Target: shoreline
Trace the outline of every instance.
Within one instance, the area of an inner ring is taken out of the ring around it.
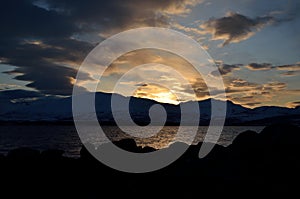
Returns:
[[[300,173],[299,169],[300,163],[299,143],[300,137],[300,128],[296,126],[281,126],[275,125],[264,128],[260,134],[253,131],[246,131],[238,135],[231,145],[227,147],[216,145],[213,149],[205,158],[199,159],[198,155],[201,144],[190,146],[186,152],[172,164],[160,170],[143,174],[125,173],[110,168],[97,161],[84,147],[80,152],[80,158],[75,159],[73,158],[64,157],[61,150],[56,150],[39,152],[31,149],[18,149],[11,151],[6,156],[0,155],[0,171],[5,182],[13,179],[16,181],[27,179],[34,179],[33,181],[46,184],[55,181],[51,186],[53,191],[57,191],[59,187],[67,185],[77,189],[79,192],[93,189],[92,195],[95,196],[101,193],[98,186],[93,179],[97,179],[102,182],[100,187],[105,190],[110,189],[112,180],[121,190],[134,193],[142,190],[146,191],[152,185],[152,181],[155,180],[155,187],[169,187],[173,188],[180,187],[187,190],[194,189],[201,187],[221,194],[234,188],[237,191],[245,191],[253,193],[260,193],[263,191],[268,194],[285,193],[291,193],[296,186],[295,182],[300,178]],[[120,147],[129,151],[140,153],[150,152],[154,149],[150,147],[144,148],[138,147],[133,140],[127,139],[114,143]]]

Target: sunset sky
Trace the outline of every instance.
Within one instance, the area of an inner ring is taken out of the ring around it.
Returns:
[[[162,27],[174,29],[190,36],[206,49],[213,61],[218,66],[226,88],[227,99],[250,108],[268,105],[288,107],[300,106],[300,0],[279,0],[275,1],[263,0],[162,0],[145,1],[141,0],[111,0],[107,1],[95,0],[38,0],[6,0],[1,2],[0,13],[1,30],[0,35],[0,92],[19,89],[39,92],[39,97],[52,95],[59,96],[70,96],[78,69],[83,60],[96,45],[108,37],[125,30],[141,27]],[[147,49],[130,52],[120,57],[109,67],[101,81],[99,91],[111,92],[114,83],[127,71],[140,64],[153,63],[148,69],[139,70],[132,74],[132,81],[124,83],[124,92],[120,94],[126,95],[126,86],[136,86],[136,91],[133,96],[153,99],[158,101],[176,104],[190,99],[190,93],[186,92],[185,85],[178,82],[174,73],[163,68],[161,64],[167,65],[174,68],[186,78],[194,89],[198,100],[218,97],[208,95],[207,88],[202,78],[195,73],[187,61],[171,53],[158,50]],[[94,71],[86,71],[86,82],[82,84],[82,89],[89,90],[89,81],[95,81]],[[161,85],[148,84],[147,80],[159,77]],[[166,87],[172,87],[173,91],[182,93],[181,99],[177,99]],[[142,76],[147,78],[137,78]]]

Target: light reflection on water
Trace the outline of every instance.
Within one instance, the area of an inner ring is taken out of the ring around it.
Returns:
[[[51,149],[58,149],[65,150],[65,156],[78,157],[82,145],[74,126],[70,125],[2,125],[0,128],[0,153],[7,153],[9,150],[20,147],[28,147],[40,150]],[[178,130],[178,126],[164,126],[161,131],[154,136],[149,138],[134,138],[139,146],[150,146],[158,149],[163,148],[176,141],[185,142],[190,138],[190,126],[183,127],[183,132],[181,136],[177,136],[175,141],[174,139]],[[262,126],[225,126],[218,143],[225,146],[229,145],[236,136],[240,133],[247,130],[253,130],[259,133],[264,127]],[[124,133],[116,126],[104,126],[103,129],[109,139],[114,140],[119,140],[125,138],[130,138],[130,136]],[[89,139],[87,141],[96,145],[104,143],[105,141],[104,137],[100,134],[93,131],[93,127],[91,126],[86,130]],[[207,126],[199,126],[196,138],[193,143],[193,145],[203,140],[207,130]],[[135,128],[131,128],[137,135],[144,132],[138,132]]]

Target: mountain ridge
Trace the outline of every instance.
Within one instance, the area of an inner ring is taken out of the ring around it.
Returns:
[[[113,94],[119,104],[121,105],[116,107],[116,111],[122,112],[127,111],[128,107],[122,107],[126,100],[129,100],[129,111],[134,122],[147,124],[151,121],[149,115],[149,110],[154,104],[163,106],[167,113],[167,123],[172,124],[180,124],[180,106],[191,107],[197,103],[200,109],[200,124],[205,125],[209,124],[211,113],[211,104],[212,100],[217,106],[226,104],[227,108],[225,125],[234,125],[251,124],[258,125],[262,124],[266,125],[270,122],[264,123],[262,122],[269,118],[273,123],[283,121],[282,118],[284,118],[285,122],[299,123],[300,107],[292,108],[269,106],[258,107],[253,109],[247,108],[228,100],[224,101],[214,99],[208,99],[201,101],[195,101],[183,102],[177,105],[157,102],[157,101],[149,99],[132,97],[127,97],[117,94],[98,92],[95,95],[95,107],[99,121],[101,122],[114,123],[114,118],[111,112],[111,98]],[[63,97],[45,96],[35,91],[11,90],[13,91],[0,92],[0,100],[1,104],[0,109],[0,121],[69,121],[73,120],[72,113],[72,97]],[[198,119],[193,116],[194,109],[190,109],[191,115],[190,113],[191,120]],[[85,113],[83,109],[83,115],[85,115],[88,121],[90,112]],[[281,118],[279,121],[275,118]],[[270,118],[274,118],[273,122]]]

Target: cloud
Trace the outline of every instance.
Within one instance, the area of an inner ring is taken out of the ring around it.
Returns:
[[[246,67],[251,70],[268,70],[272,69],[272,64],[268,63],[251,63],[246,66]]]
[[[54,11],[49,11],[36,6],[30,1],[19,1],[14,0],[10,1],[5,1],[1,4],[0,11],[0,22],[4,27],[0,33],[0,51],[1,63],[16,66],[17,68],[7,73],[16,74],[15,79],[32,82],[26,86],[37,89],[46,94],[70,95],[72,91],[72,87],[71,78],[75,78],[78,66],[88,52],[92,49],[93,45],[86,42],[78,41],[71,39],[72,35],[80,30],[69,18]]]
[[[290,108],[295,108],[300,106],[300,101],[295,101],[297,102],[289,102],[285,105]]]
[[[213,71],[211,74],[215,76],[217,76],[220,72],[220,74],[224,76],[227,75],[231,74],[234,70],[240,70],[240,66],[242,66],[242,64],[225,64],[221,61],[216,61],[215,63],[219,70],[219,73],[217,71]]]
[[[270,16],[257,17],[253,19],[243,15],[234,12],[230,12],[224,17],[215,19],[215,17],[207,21],[200,25],[200,27],[203,31],[202,34],[212,34],[212,40],[223,40],[224,42],[222,46],[228,45],[230,43],[237,43],[244,40],[248,39],[265,26],[272,23],[274,20],[274,18]]]
[[[238,89],[242,88],[244,91],[244,89],[248,89],[251,88],[249,89],[255,88],[259,85],[258,84],[246,81],[246,80],[241,79],[237,78],[239,79],[233,79],[229,82],[228,86],[234,88]]]
[[[1,83],[0,86],[0,91],[3,90],[5,90],[18,89],[23,88],[19,85],[11,84]]]
[[[224,81],[226,89],[226,94],[228,99],[236,103],[249,108],[252,108],[263,105],[282,105],[282,102],[284,102],[284,96],[295,96],[299,95],[299,91],[295,90],[289,90],[286,83],[282,82],[269,82],[262,84],[257,83],[248,81],[243,79],[233,77],[225,76]]]
[[[72,1],[66,0],[28,0],[22,1],[13,0],[1,2],[0,10],[0,22],[3,27],[0,32],[0,57],[1,63],[17,66],[18,68],[10,73],[20,73],[15,79],[33,82],[27,85],[47,94],[52,94],[69,95],[72,90],[73,83],[78,67],[85,57],[95,45],[106,37],[114,33],[134,27],[153,26],[161,26],[166,27],[169,23],[169,17],[173,15],[183,15],[190,12],[190,8],[201,2],[197,0],[174,0],[161,1],[157,0],[149,1],[131,0],[127,1],[117,0],[106,1],[92,0],[83,1],[77,0]],[[90,78],[87,73],[86,78]]]
[[[157,93],[157,87],[149,86],[147,82],[156,82],[168,88],[178,96],[178,102],[198,99],[199,100],[207,99],[209,95],[207,87],[202,77],[194,67],[182,57],[166,51],[155,49],[144,49],[130,52],[123,55],[113,62],[104,73],[105,81],[110,81],[110,85],[105,85],[105,88],[99,88],[102,89],[111,89],[104,92],[112,92],[115,84],[120,79],[123,74],[126,74],[126,79],[129,84],[122,83],[122,93],[121,94],[126,95],[126,90],[132,86],[139,87],[139,96],[151,98],[153,96],[150,91]],[[140,68],[136,68],[134,67],[142,65],[147,63],[147,65]],[[130,73],[127,71],[131,71],[135,71]],[[168,66],[170,67],[163,67]]]
[[[77,70],[71,68],[65,67],[47,62],[43,63],[43,62],[30,63],[29,67],[20,67],[12,71],[10,72],[15,73],[16,72],[22,74],[15,77],[15,79],[20,80],[29,81],[33,81],[25,86],[33,88],[45,94],[60,95],[71,95],[73,88],[72,79],[76,78]],[[40,70],[33,70],[33,66],[39,69]],[[86,75],[86,79],[90,79],[87,73]]]
[[[282,82],[272,82],[264,84],[263,85],[263,90],[268,91],[281,91],[285,89],[286,89],[287,85],[286,83]]]
[[[248,107],[258,107],[256,106],[263,104],[260,102],[251,102],[247,103],[244,103],[243,106]]]
[[[135,84],[135,86],[140,87],[145,87],[149,85],[146,83],[137,83],[139,84]]]
[[[183,16],[190,12],[192,7],[202,2],[195,0],[168,0],[164,1],[156,0],[149,1],[133,0],[124,1],[120,0],[101,1],[99,0],[75,1],[63,0],[28,0],[22,1],[12,0],[2,2],[0,9],[0,20],[2,27],[0,34],[0,59],[1,63],[17,66],[11,73],[19,80],[29,81],[28,87],[36,89],[43,94],[68,95],[72,92],[73,83],[78,67],[90,50],[99,42],[105,38],[117,32],[131,28],[149,26],[168,27],[172,26],[171,16]],[[213,40],[224,40],[223,45],[242,41],[249,38],[262,28],[276,20],[273,12],[268,16],[252,18],[236,13],[228,13],[225,17],[208,20],[201,25],[201,29],[182,26],[173,22],[173,27],[198,35],[211,34]],[[171,65],[189,80],[199,100],[209,97],[206,86],[201,78],[196,75],[196,71],[186,69],[191,66],[184,60],[164,52],[154,53],[149,51],[141,54],[134,52],[119,59],[106,70],[107,79],[119,78],[121,74],[138,65],[152,62]],[[241,69],[241,65],[220,63],[218,66],[221,73],[226,80],[226,90],[231,98],[237,101],[240,100],[243,104],[251,106],[271,99],[275,92],[288,92],[285,84],[278,82],[263,84],[258,84],[239,79],[230,79],[233,71]],[[180,100],[189,99],[191,93],[187,85],[179,83],[169,72],[155,66],[151,69],[140,72],[146,74],[153,74],[160,69],[161,84],[170,85],[175,91],[182,94]],[[144,81],[134,81],[133,85],[140,86],[139,95],[147,95],[147,91],[152,91],[157,94],[161,92],[167,94],[164,89],[146,84],[137,84]],[[299,63],[293,65],[278,66],[274,67],[289,76],[297,74],[293,71],[299,71]],[[267,67],[262,65],[252,65],[252,69],[260,70]],[[90,74],[85,75],[86,80],[90,80]],[[170,95],[168,99],[174,99]],[[1,85],[5,88],[10,86]]]
[[[79,31],[78,27],[74,24],[66,17],[56,12],[52,11],[48,11],[40,8],[32,4],[33,1],[28,0],[24,1],[12,0],[10,1],[5,1],[1,2],[0,13],[0,22],[3,28],[1,30],[0,34],[1,38],[10,39],[15,38],[48,37],[50,36],[55,37],[67,37],[71,35],[74,31]]]
[[[163,89],[158,89],[157,86],[151,86],[147,84],[147,80],[152,78],[159,79],[160,85],[165,85],[177,94],[180,93],[180,98],[176,100],[179,102],[195,99],[192,95],[196,94],[196,100],[202,100],[210,98],[217,98],[221,91],[216,88],[212,88],[211,92],[209,93],[207,86],[202,78],[196,75],[198,73],[192,70],[192,68],[189,63],[174,54],[159,50],[147,49],[128,53],[118,58],[106,72],[106,75],[109,79],[118,78],[129,70],[136,66],[152,62],[152,65],[140,71],[134,71],[134,77],[129,80],[133,80],[132,85],[139,86],[138,95],[140,97],[160,100],[151,93],[158,93],[158,91],[164,93],[164,97],[168,96],[167,92]],[[215,61],[224,80],[225,89],[228,99],[234,102],[251,108],[263,105],[261,104],[276,105],[275,97],[283,93],[287,94],[289,91],[286,83],[275,81],[262,84],[239,78],[234,77],[233,71],[242,69],[243,64],[226,64],[221,61]],[[176,74],[164,69],[160,64],[168,65],[175,69],[189,81],[188,85],[182,82],[177,81]],[[268,67],[272,68],[271,64],[261,64],[257,66],[253,64],[248,64],[259,69]],[[169,99],[174,100],[171,95]],[[189,89],[190,85],[194,90]],[[215,75],[216,71],[211,74]],[[139,60],[135,58],[139,56]]]
[[[232,101],[235,103],[240,104],[246,107],[252,108],[267,104],[268,105],[278,105],[281,103],[285,103],[283,98],[277,99],[279,95],[283,94],[283,96],[296,96],[298,91],[292,90],[287,90],[287,84],[283,82],[274,81],[261,84],[253,82],[227,75],[222,78],[224,78],[225,90],[227,97],[227,99]],[[150,85],[142,82],[142,83],[133,82],[134,86],[139,86],[135,95],[137,97],[148,98],[163,101],[171,103],[186,101],[194,99],[194,93],[197,100],[204,100],[210,98],[217,98],[221,91],[216,88],[212,88],[211,92],[208,91],[208,88],[203,79],[190,76],[188,85],[184,84],[173,78],[175,76],[169,75],[165,76],[160,76],[160,85]],[[170,95],[170,91],[178,94],[179,98],[177,99],[172,95]],[[169,90],[163,86],[168,85]],[[150,68],[146,71],[151,73]],[[194,89],[190,90],[190,85]],[[184,67],[182,66],[181,70],[183,71]],[[161,75],[157,75],[154,77],[158,77]],[[159,92],[163,93],[160,96]]]
[[[279,74],[284,77],[289,77],[296,76],[300,74],[300,62],[298,62],[294,64],[288,64],[284,65],[274,66],[273,68],[277,69],[279,71],[283,71],[283,72]]]
[[[77,72],[77,68],[88,50],[91,49],[91,45],[87,43],[69,39],[64,39],[56,38],[58,40],[46,39],[42,42],[32,41],[31,42],[25,41],[18,41],[7,43],[0,41],[1,46],[0,49],[0,54],[5,57],[5,61],[1,63],[12,65],[18,67],[12,71],[7,72],[5,73],[12,74],[18,73],[14,79],[32,82],[26,85],[27,86],[38,90],[46,94],[69,95],[72,93],[73,85],[71,79],[76,77]],[[86,74],[86,79],[90,78],[88,74]],[[78,48],[79,45],[82,48]]]
[[[257,97],[253,95],[249,95],[251,96],[234,97],[230,97],[230,100],[234,102],[239,102],[237,103],[244,105],[242,106],[251,107],[255,107],[262,104],[260,101],[257,101]]]
[[[71,21],[78,25],[82,29],[90,31],[98,31],[100,28],[102,35],[112,34],[125,29],[143,26],[164,26],[168,25],[170,15],[181,15],[191,12],[190,8],[202,2],[199,0],[164,0],[166,1],[154,0],[149,1],[131,0],[124,1],[122,0],[115,0],[107,1],[91,0],[83,1],[77,0],[73,1],[63,0],[45,0],[48,9],[59,12],[60,14],[67,15]]]
[[[293,71],[289,71],[281,73],[281,76],[285,77],[289,77],[296,76],[300,73],[299,72]]]
[[[16,89],[18,90],[8,90],[0,91],[0,99],[13,100],[23,98],[38,98],[46,96],[41,93],[36,91],[32,91],[26,90]]]
[[[176,22],[172,22],[171,25],[172,27],[177,29],[180,30],[181,30],[187,33],[191,33],[196,35],[200,35],[204,32],[198,29],[199,28],[188,27],[180,24]]]
[[[200,80],[200,81],[193,84],[192,85],[193,88],[195,92],[196,96],[198,100],[202,100],[209,97],[210,95],[208,91],[207,85],[203,82],[202,81],[204,80]]]
[[[163,75],[166,77],[171,78],[170,74],[168,69],[161,67],[157,64],[162,64],[173,68],[178,71],[181,75],[188,79],[196,79],[199,75],[196,69],[187,61],[181,57],[172,53],[165,51],[157,49],[141,49],[143,50],[138,50],[127,53],[121,56],[112,63],[105,72],[103,76],[109,76],[113,74],[121,76],[129,70],[137,66],[150,63],[154,64],[151,69],[150,67],[147,68],[161,74],[165,73],[170,75]]]
[[[268,70],[275,69],[279,71],[286,71],[280,74],[283,76],[294,76],[298,74],[300,70],[300,63],[293,64],[281,65],[275,66],[270,63],[251,63],[247,65],[246,64],[246,68],[250,69],[248,70],[259,71],[264,71]]]
[[[285,65],[276,66],[276,69],[279,70],[295,71],[300,71],[300,64],[299,62],[295,64]]]
[[[250,94],[259,90],[262,92],[262,85],[244,80],[239,78],[229,77],[228,77],[224,79],[224,81],[226,89],[226,93],[230,95],[227,96],[235,95],[243,96]]]

